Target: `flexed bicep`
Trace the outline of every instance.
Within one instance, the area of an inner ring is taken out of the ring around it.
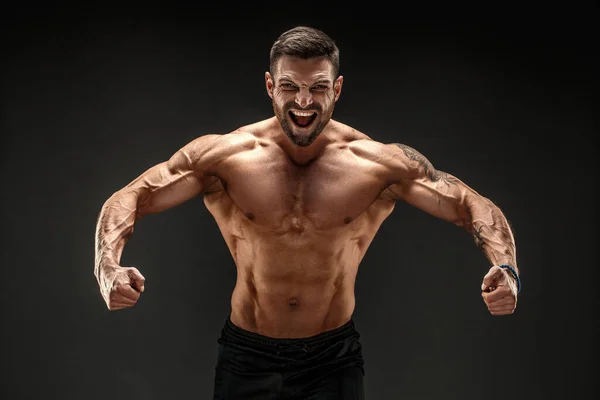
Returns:
[[[169,160],[154,166],[145,172],[134,181],[125,187],[124,191],[132,190],[138,193],[137,210],[138,217],[153,213],[157,213],[178,205],[196,196],[202,192],[202,172],[194,169],[182,149],[173,155]]]
[[[99,214],[96,230],[96,271],[103,263],[118,264],[124,246],[133,232],[135,223],[145,215],[162,211],[182,203],[201,193],[203,188],[202,177],[219,158],[223,151],[217,152],[215,157],[215,150],[223,147],[216,146],[216,142],[221,135],[205,135],[191,142],[176,152],[169,160],[156,165],[150,168],[115,193],[106,200]]]
[[[122,196],[128,194],[136,197],[136,209],[138,218],[148,214],[157,213],[176,206],[200,194],[203,189],[202,181],[213,161],[210,156],[211,151],[216,147],[216,142],[221,135],[205,135],[187,144],[172,155],[169,159],[150,168],[144,172],[117,193]]]

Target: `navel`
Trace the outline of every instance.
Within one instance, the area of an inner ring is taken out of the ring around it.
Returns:
[[[288,303],[289,306],[294,307],[298,306],[298,300],[295,298],[293,298],[289,300]]]
[[[305,229],[305,228],[301,221],[298,217],[294,216],[292,216],[291,221],[291,225],[292,229],[299,232],[303,232]]]

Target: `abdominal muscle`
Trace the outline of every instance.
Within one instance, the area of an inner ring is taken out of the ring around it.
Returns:
[[[237,240],[233,252],[237,267],[237,282],[231,298],[231,321],[240,328],[266,336],[278,338],[296,338],[312,336],[341,326],[350,319],[355,307],[354,285],[360,257],[356,241],[344,241],[313,237],[305,232],[301,234],[291,232],[275,238],[270,234],[268,238],[258,234],[253,235],[251,239]]]

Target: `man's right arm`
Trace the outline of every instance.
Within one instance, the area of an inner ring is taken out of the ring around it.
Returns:
[[[133,306],[144,289],[144,279],[137,269],[120,267],[119,263],[124,247],[134,230],[134,223],[146,215],[160,212],[180,204],[200,194],[203,190],[202,181],[204,177],[210,170],[214,163],[222,159],[223,154],[221,140],[223,135],[205,135],[194,140],[175,153],[169,160],[154,166],[146,171],[126,186],[115,193],[104,203],[98,218],[95,237],[95,263],[94,272],[100,286],[101,293],[109,309],[113,310]]]

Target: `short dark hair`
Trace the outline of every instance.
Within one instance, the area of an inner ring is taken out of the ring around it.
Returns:
[[[306,59],[320,57],[326,57],[332,64],[333,68],[334,78],[338,77],[340,64],[339,59],[339,50],[335,42],[325,33],[315,28],[304,26],[299,26],[282,33],[272,46],[270,53],[270,71],[273,76],[277,61],[284,55]]]

